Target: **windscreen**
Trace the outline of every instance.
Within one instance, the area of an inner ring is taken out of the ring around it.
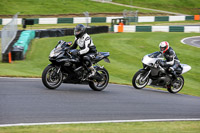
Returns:
[[[152,53],[148,55],[148,57],[153,58],[163,58],[163,55],[159,52],[158,51],[153,53]]]

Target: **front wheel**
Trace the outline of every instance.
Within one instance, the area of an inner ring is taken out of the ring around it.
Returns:
[[[97,74],[100,78],[101,76],[101,80],[92,79],[94,80],[92,81],[90,81],[89,84],[90,88],[95,91],[101,91],[107,87],[109,80],[109,76],[108,71],[104,68],[97,68],[96,71],[96,76]]]
[[[143,81],[143,79],[145,75],[146,72],[144,71],[140,71],[136,72],[137,73],[133,76],[132,83],[133,87],[137,89],[141,89],[145,87],[148,83],[149,82],[149,78],[147,76],[146,80]]]
[[[61,85],[63,77],[62,72],[58,69],[60,68],[58,68],[53,65],[48,65],[44,70],[42,74],[42,81],[45,87],[47,87],[49,89],[55,89]]]
[[[177,93],[178,92],[183,88],[184,84],[184,80],[183,76],[179,75],[178,77],[177,75],[177,80],[172,84],[174,85],[171,85],[167,86],[167,88],[168,92],[173,93]]]

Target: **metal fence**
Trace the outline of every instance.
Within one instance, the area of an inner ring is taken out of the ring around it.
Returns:
[[[16,35],[18,30],[17,23],[18,14],[19,13],[15,14],[10,22],[4,26],[1,32],[1,41],[2,49],[2,53],[3,55],[6,51],[11,42],[13,41]]]
[[[85,15],[86,19],[86,23],[88,28],[89,26],[89,12],[87,11],[82,13]]]
[[[138,20],[138,10],[134,11],[129,11],[125,9],[123,12],[123,17],[128,19],[129,23],[132,22],[136,22],[137,24]]]

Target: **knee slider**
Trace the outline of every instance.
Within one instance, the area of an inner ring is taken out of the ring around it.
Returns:
[[[88,56],[84,56],[83,59],[83,60],[88,61],[90,61],[90,58]]]

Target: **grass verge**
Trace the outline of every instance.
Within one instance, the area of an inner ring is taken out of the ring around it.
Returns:
[[[100,12],[104,13],[111,12],[109,13],[118,12],[123,12],[124,9],[131,10],[136,10],[136,9],[120,6],[110,4],[106,3],[102,3],[96,2],[89,0],[36,0],[32,1],[28,0],[8,0],[4,0],[0,2],[0,14],[3,15],[10,15],[15,14],[20,11],[20,15],[43,15],[41,14],[50,15],[76,13],[81,13],[81,14],[86,11],[87,11],[90,13],[95,13]],[[151,12],[153,11],[144,10],[140,10],[140,12]]]
[[[106,51],[110,52],[110,56],[111,64],[102,62],[98,63],[104,66],[108,69],[110,76],[110,82],[114,83],[125,84],[131,85],[131,81],[133,76],[142,66],[141,60],[144,55],[154,52],[159,50],[158,45],[163,40],[169,41],[170,44],[176,52],[177,55],[182,63],[190,65],[193,68],[188,72],[183,75],[185,79],[185,84],[183,89],[180,93],[188,94],[191,95],[200,96],[199,84],[200,82],[199,76],[200,74],[200,68],[199,64],[200,56],[200,49],[198,48],[183,44],[181,44],[180,40],[186,37],[194,36],[198,36],[198,33],[161,33],[157,32],[153,33],[121,33],[99,34],[91,35],[96,46],[98,50],[103,52]],[[15,61],[10,64],[4,63],[0,63],[0,76],[6,76],[29,77],[41,77],[42,72],[45,67],[50,63],[48,60],[48,56],[50,52],[56,44],[58,40],[64,40],[69,41],[74,40],[74,36],[64,36],[66,37],[49,38],[35,39],[32,43],[31,47],[26,56],[26,60],[22,61]]]
[[[199,0],[168,0],[163,1],[163,0],[132,0],[113,0],[113,2],[116,2],[124,4],[137,6],[149,8],[162,10],[176,12],[180,13],[191,14],[196,15],[194,14],[199,14],[199,10],[200,4]]]
[[[112,123],[92,124],[79,124],[59,125],[55,125],[35,126],[28,126],[8,127],[0,127],[0,133],[17,133],[21,132],[26,133],[26,132],[31,133],[58,133],[62,132],[79,133],[131,133],[164,133],[162,132],[171,133],[183,133],[187,132],[192,133],[199,133],[200,129],[200,121],[180,121],[178,122],[144,122],[124,123]]]

